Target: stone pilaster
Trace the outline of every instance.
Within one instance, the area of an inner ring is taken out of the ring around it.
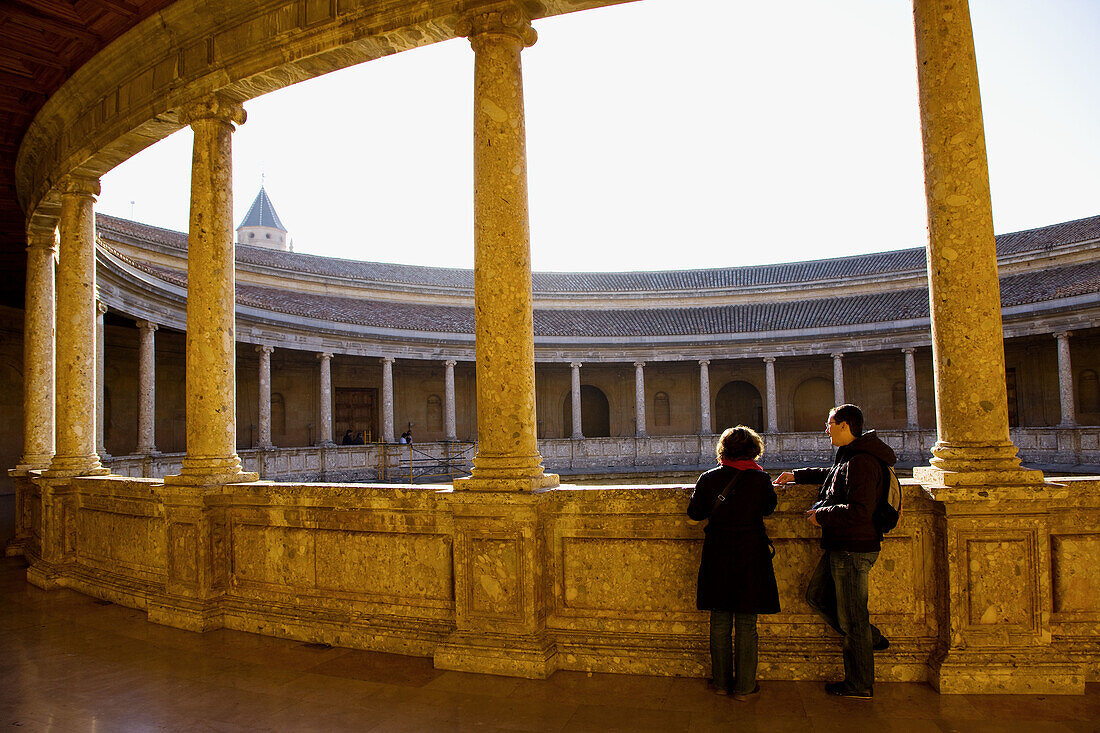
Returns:
[[[834,405],[840,405],[845,404],[844,373],[843,368],[843,353],[832,353],[833,367],[834,399]]]
[[[258,354],[258,419],[259,423],[257,447],[267,450],[274,448],[271,436],[271,373],[270,360],[274,347],[267,345],[255,346],[255,350]]]
[[[179,121],[190,125],[194,133],[188,251],[187,323],[186,344],[186,455],[179,475],[165,477],[166,483],[202,485],[213,485],[257,480],[257,474],[243,471],[236,450],[235,360],[235,274],[232,199],[232,132],[246,119],[242,105],[214,95],[187,106],[179,112]]]
[[[777,419],[777,399],[775,365],[776,357],[765,357],[763,360],[765,364],[766,404],[766,432],[771,433],[778,432]]]
[[[581,393],[580,370],[582,364],[579,362],[571,362],[571,397],[572,419],[572,439],[583,439],[582,421],[581,408],[582,410]]]
[[[456,364],[456,360],[445,360],[445,440],[449,441],[453,441],[457,440],[455,399],[455,383],[454,368]]]
[[[916,385],[916,376],[914,348],[902,348],[904,356],[907,427],[913,429],[919,429],[919,418]]]
[[[105,332],[104,317],[108,310],[108,306],[104,303],[97,301],[96,307],[96,443],[97,453],[101,459],[110,458],[104,446],[105,432]]]
[[[635,370],[635,403],[636,425],[635,435],[638,437],[647,437],[646,405],[644,375],[645,361],[634,362]]]
[[[1058,379],[1061,414],[1060,425],[1066,427],[1076,426],[1074,395],[1074,389],[1068,332],[1060,332],[1055,334],[1057,346]]]
[[[1051,511],[1054,487],[1044,486],[1041,472],[1022,470],[1009,435],[1000,297],[978,79],[967,0],[913,0],[929,230],[928,264],[938,437],[930,467],[918,467],[913,473],[942,505],[946,556],[943,570],[948,604],[941,630],[941,651],[930,661],[930,684],[944,693],[1024,692],[1029,693],[1084,692],[1084,671],[1052,648],[1051,606],[1055,607],[1052,564]]]
[[[54,352],[55,330],[54,275],[57,236],[56,229],[28,228],[28,235],[24,327],[23,455],[16,471],[43,470],[48,468],[54,453]]]
[[[109,470],[102,468],[96,450],[96,303],[94,202],[100,191],[99,180],[69,177],[63,181],[60,229],[60,249],[56,280],[56,333],[55,452],[47,474],[53,477],[107,474]]]
[[[156,402],[155,383],[155,333],[158,328],[157,324],[143,320],[136,322],[139,332],[138,379],[138,443],[136,449],[137,454],[151,455],[157,452],[155,445],[155,406]]]
[[[710,360],[699,360],[699,373],[700,415],[700,434],[705,436],[713,433],[711,418],[711,409],[710,387],[709,366]]]
[[[392,368],[395,361],[393,357],[382,357],[381,361],[382,371],[382,396],[381,400],[382,420],[382,442],[391,443],[395,441],[394,418],[394,408],[393,375]]]
[[[319,381],[320,385],[319,404],[319,422],[320,426],[319,435],[319,445],[333,445],[332,400],[331,373],[331,360],[334,354],[327,352],[322,352],[317,355],[319,362]]]
[[[475,317],[478,450],[470,478],[455,481],[456,488],[496,491],[523,491],[558,485],[556,475],[544,473],[536,436],[534,347],[522,72],[520,58],[522,49],[534,43],[537,35],[518,6],[508,5],[502,8],[472,13],[461,18],[456,33],[469,38],[474,52],[474,167]]]

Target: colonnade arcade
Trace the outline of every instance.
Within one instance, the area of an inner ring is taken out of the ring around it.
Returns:
[[[914,495],[915,513],[930,524],[909,539],[927,548],[927,567],[946,568],[944,622],[926,617],[942,643],[932,657],[922,635],[900,667],[928,674],[942,691],[1007,690],[1080,691],[1093,656],[1070,657],[1052,645],[1051,619],[1040,607],[1049,596],[1051,565],[1039,563],[1020,580],[988,543],[1015,543],[1043,556],[1050,550],[1020,522],[1034,522],[1036,497],[1045,496],[1043,473],[1022,467],[1009,434],[1001,312],[983,128],[969,15],[965,1],[913,0],[929,226],[928,270],[937,439],[930,465],[915,469],[916,478],[944,509],[931,509],[929,494]],[[449,501],[446,520],[430,513],[416,515],[442,533],[453,532],[453,560],[440,587],[453,594],[451,626],[444,628],[445,603],[424,608],[432,620],[417,645],[393,649],[432,649],[437,666],[543,677],[581,651],[578,626],[567,633],[576,593],[598,594],[598,583],[564,591],[543,585],[541,552],[557,552],[575,573],[584,545],[560,537],[544,546],[542,529],[554,502],[587,501],[557,487],[559,477],[544,470],[537,444],[536,393],[521,54],[537,37],[522,6],[500,5],[442,18],[433,32],[468,37],[473,50],[476,387],[477,445],[471,477],[455,480],[453,496],[392,499],[367,489],[372,502]],[[248,526],[238,525],[227,540],[226,500],[243,502],[234,512],[260,517],[259,500],[262,482],[232,500],[233,485],[257,481],[258,475],[243,470],[236,449],[236,353],[231,172],[233,131],[244,122],[241,88],[213,91],[176,107],[175,120],[194,130],[187,283],[186,380],[186,452],[180,472],[155,485],[167,536],[164,586],[104,584],[102,592],[148,609],[150,618],[201,630],[225,623],[250,624],[256,611],[238,595],[265,566],[219,560],[227,541],[236,553],[247,552]],[[91,530],[90,513],[113,492],[133,489],[106,479],[97,448],[95,255],[93,207],[100,183],[69,158],[65,177],[29,198],[27,273],[25,447],[20,469],[32,475],[41,509],[39,546],[32,554],[28,578],[46,588],[64,581],[81,588],[99,587],[73,561],[71,535]],[[261,344],[257,353],[261,446],[270,445],[270,349]],[[652,364],[637,360],[634,367],[636,434],[646,435],[650,405],[645,385]],[[393,357],[380,362],[382,438],[393,439]],[[777,429],[777,400],[774,387],[783,359],[763,358],[765,428]],[[154,325],[141,324],[142,395],[150,392]],[[698,360],[701,431],[710,430],[709,362]],[[1019,611],[992,582],[1011,577],[1036,601]],[[572,436],[580,435],[582,362],[572,361]],[[907,414],[915,415],[913,352],[896,353],[905,366]],[[993,595],[990,614],[1006,617],[1003,635],[970,609]],[[833,399],[844,401],[844,353],[833,353]],[[309,530],[289,511],[277,513],[281,537]],[[140,447],[153,448],[147,399],[142,402]],[[331,356],[318,353],[320,390],[331,390]],[[308,511],[346,506],[346,495],[334,489]],[[581,515],[600,510],[588,507],[558,526],[597,532]],[[685,627],[679,620],[653,639],[675,640]],[[285,616],[270,627],[309,636]],[[333,441],[331,415],[323,416],[320,438]],[[51,297],[56,225],[58,236],[56,293]],[[453,391],[447,390],[447,429],[453,428]],[[965,568],[992,566],[989,583]],[[302,496],[322,496],[323,488],[298,487]],[[947,550],[930,543],[934,525]],[[623,516],[642,516],[651,509],[623,509]],[[278,549],[266,562],[290,557]],[[343,512],[344,526],[361,515]],[[628,491],[612,501],[634,502]],[[987,496],[1001,498],[993,511]]]

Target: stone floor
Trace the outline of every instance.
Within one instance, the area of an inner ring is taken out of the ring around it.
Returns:
[[[748,703],[709,694],[702,679],[558,672],[545,682],[435,670],[428,659],[323,647],[223,630],[200,635],[148,623],[142,613],[65,590],[47,593],[26,584],[21,557],[0,561],[0,727],[28,731],[392,731],[859,731],[1028,731],[1100,731],[1100,685],[1090,685],[1085,696],[940,696],[924,684],[878,684],[871,702],[826,697],[819,683],[762,681],[762,693]],[[10,535],[10,497],[0,497],[0,538]]]

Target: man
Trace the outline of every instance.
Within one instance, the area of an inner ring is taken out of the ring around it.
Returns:
[[[884,481],[884,465],[892,466],[896,461],[895,452],[872,432],[863,433],[863,414],[856,405],[846,404],[831,409],[826,425],[826,431],[837,451],[831,468],[808,468],[782,473],[775,483],[820,484],[819,499],[807,513],[810,520],[822,529],[821,546],[825,551],[810,581],[806,595],[807,601],[832,628],[843,635],[844,680],[827,684],[825,690],[834,695],[858,698],[871,698],[873,694],[874,666],[873,651],[888,648],[889,642],[870,622],[868,608],[868,575],[879,554],[882,537],[872,518],[882,494]]]

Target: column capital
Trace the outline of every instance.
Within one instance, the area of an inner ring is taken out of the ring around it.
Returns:
[[[1068,331],[1058,331],[1053,334],[1054,338],[1060,340],[1064,340],[1069,338],[1072,332]]]
[[[269,354],[273,353],[275,347],[268,345],[254,345],[254,351],[258,353],[264,353]]]
[[[321,352],[316,354],[316,358],[320,360],[329,360],[334,357],[332,352]]]
[[[157,331],[159,327],[156,323],[146,320],[139,320],[135,322],[137,327],[140,330]]]
[[[905,347],[900,350],[905,354],[911,354],[915,353],[915,347]]]
[[[570,367],[575,369],[579,369],[583,366],[582,362],[576,361],[571,361],[570,363]]]
[[[26,233],[28,243],[26,249],[28,253],[38,250],[43,250],[51,254],[56,254],[58,247],[58,239],[56,226],[51,228],[28,225]]]
[[[98,197],[101,192],[101,184],[98,178],[85,177],[72,174],[63,176],[60,182],[60,187],[62,195],[72,195]]]
[[[699,359],[697,363],[701,366],[707,366],[711,363],[710,359]]]
[[[537,40],[537,33],[531,25],[530,21],[519,6],[511,3],[505,3],[494,9],[487,9],[470,12],[461,17],[455,27],[456,36],[469,38],[473,46],[477,37],[489,34],[510,36],[522,43],[524,47],[531,47]]]
[[[389,356],[384,356],[379,358],[382,363],[386,363],[393,364],[395,361],[395,357]]]
[[[96,301],[96,310],[98,314],[105,314],[108,312],[109,308],[107,304],[101,301]]]
[[[776,362],[776,357],[772,356],[767,356],[769,357],[763,357],[763,362],[767,364],[772,364]]]
[[[643,361],[634,361],[634,366],[639,369],[644,368],[647,362]]]
[[[839,360],[843,359],[845,353],[841,352],[835,352],[830,354],[834,361],[835,360]]]
[[[191,125],[200,120],[214,120],[231,124],[242,125],[246,120],[246,113],[242,104],[228,99],[220,95],[215,94],[182,105],[177,111],[177,120],[184,125]]]
[[[457,362],[457,361],[453,359],[449,359],[444,362],[445,366],[450,367],[452,368],[456,366]]]

